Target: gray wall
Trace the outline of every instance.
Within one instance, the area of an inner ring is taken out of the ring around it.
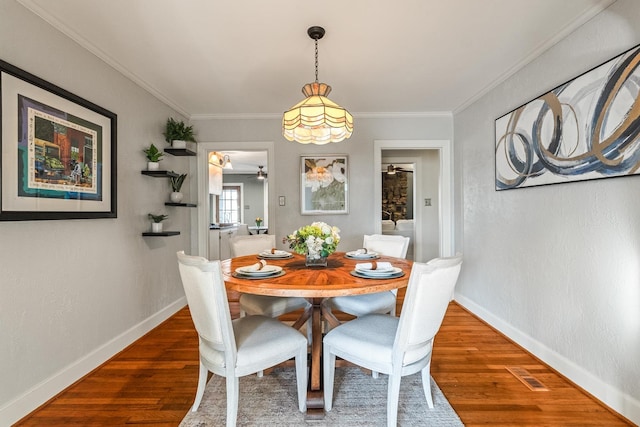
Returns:
[[[617,178],[496,192],[494,188],[494,120],[526,102],[630,48],[640,42],[640,1],[620,0],[570,35],[474,104],[454,117],[458,193],[457,224],[458,247],[463,250],[465,262],[455,298],[590,392],[635,422],[640,423],[640,314],[639,243],[640,177]]]
[[[372,233],[381,214],[374,212],[374,197],[379,197],[373,190],[373,175],[379,172],[380,165],[374,165],[373,140],[452,140],[453,125],[451,116],[445,115],[428,117],[402,118],[355,118],[354,133],[351,138],[340,143],[321,146],[304,145],[284,140],[281,131],[281,118],[265,119],[230,119],[198,120],[193,122],[200,141],[221,143],[232,141],[274,141],[276,165],[269,166],[269,204],[275,208],[274,215],[269,218],[269,234],[275,234],[279,246],[283,237],[299,227],[315,221],[324,221],[341,229],[341,241],[340,246],[343,250],[361,246],[363,234]],[[309,154],[347,154],[349,158],[349,215],[300,215],[300,156]],[[286,196],[286,206],[278,206],[278,196]]]
[[[164,144],[161,132],[167,117],[176,113],[91,54],[12,0],[0,0],[0,58],[118,114],[118,219],[0,222],[0,425],[8,425],[111,356],[184,304],[183,293],[175,261],[175,252],[189,247],[190,209],[165,207],[170,190],[167,180],[142,176],[140,172],[147,164],[141,150],[152,142],[160,146]],[[170,216],[165,227],[182,231],[180,236],[165,238],[143,238],[140,233],[150,228],[146,215],[150,212],[167,212]],[[161,164],[164,168],[186,171],[190,160],[168,156]],[[188,181],[184,194],[189,198]]]

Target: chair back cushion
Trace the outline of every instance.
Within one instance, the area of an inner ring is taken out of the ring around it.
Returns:
[[[410,238],[399,235],[387,235],[375,234],[373,235],[364,235],[363,243],[363,247],[369,250],[374,251],[382,255],[384,255],[399,258],[406,258],[407,253],[410,240]]]
[[[185,255],[183,250],[177,253],[180,274],[192,319],[201,341],[205,342],[207,346],[219,351],[229,351],[236,352],[235,341],[233,337],[230,314],[226,291],[219,261],[210,261],[202,257]]]
[[[426,263],[414,262],[404,301],[394,345],[394,352],[398,351],[397,355],[406,353],[403,363],[407,364],[419,359],[431,350],[431,341],[439,330],[460,272],[462,261],[462,255],[448,258],[438,258]],[[414,360],[407,360],[407,356],[411,357]]]
[[[263,234],[259,234],[257,235],[237,235],[229,239],[230,248],[232,257],[236,257],[248,255],[257,254],[265,250],[270,250],[276,246],[275,235]]]

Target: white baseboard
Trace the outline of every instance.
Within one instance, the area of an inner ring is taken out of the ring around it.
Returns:
[[[580,366],[549,348],[493,314],[469,299],[459,294],[455,294],[454,300],[459,304],[521,346],[599,400],[610,408],[636,424],[640,425],[640,400],[635,398],[604,382]]]
[[[0,408],[0,425],[11,425],[24,417],[63,390],[106,361],[180,310],[187,304],[184,296],[103,345],[30,389],[20,396]]]

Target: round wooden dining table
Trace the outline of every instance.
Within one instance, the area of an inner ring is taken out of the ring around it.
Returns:
[[[355,269],[356,264],[371,261],[347,258],[344,252],[337,252],[329,255],[327,267],[305,267],[305,256],[296,254],[286,259],[266,259],[268,264],[282,267],[284,274],[277,276],[257,279],[242,277],[234,274],[237,268],[249,266],[260,261],[256,255],[243,256],[222,261],[222,268],[227,289],[243,293],[273,296],[296,297],[306,297],[312,305],[296,320],[293,327],[299,330],[307,320],[312,319],[312,337],[307,402],[307,419],[322,419],[324,415],[324,401],[321,381],[322,375],[322,319],[326,320],[332,328],[341,324],[322,303],[328,297],[355,295],[387,291],[407,286],[413,262],[405,259],[383,256],[373,261],[380,262],[389,262],[395,267],[401,268],[404,274],[400,277],[388,278],[365,278],[356,276],[352,273]]]

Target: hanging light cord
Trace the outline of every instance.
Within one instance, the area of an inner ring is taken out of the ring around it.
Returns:
[[[319,39],[315,38],[315,82],[317,83],[319,82],[318,77],[318,40]]]

